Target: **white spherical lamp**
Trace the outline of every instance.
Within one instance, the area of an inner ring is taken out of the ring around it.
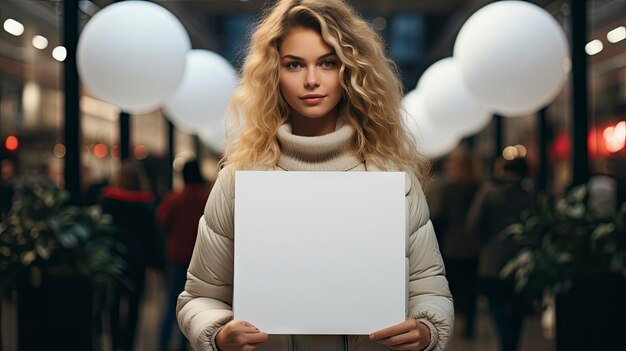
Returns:
[[[197,132],[199,137],[201,141],[207,145],[215,151],[219,152],[223,152],[224,150],[226,134],[225,121],[221,120],[222,121],[216,121],[205,127],[201,129]]]
[[[558,22],[544,9],[525,1],[500,1],[485,6],[471,16],[461,29],[454,45],[454,57],[459,64],[469,90],[475,98],[499,113],[508,116],[524,115],[537,110],[553,101],[561,90],[566,79],[570,66],[567,38]]]
[[[77,50],[77,67],[82,82],[90,93],[97,98],[118,106],[125,111],[135,113],[149,112],[156,109],[175,91],[182,79],[185,67],[187,53],[191,47],[189,38],[184,28],[177,18],[163,7],[147,1],[125,1],[108,6],[96,14],[85,26],[79,38]]]
[[[465,83],[459,66],[453,58],[446,58],[437,62],[428,68],[419,80],[417,88],[422,97],[426,112],[433,124],[453,133],[463,136],[473,135],[481,131],[489,122],[491,118],[491,114],[485,106],[477,101],[471,94]]]
[[[402,103],[404,112],[405,123],[411,132],[414,133],[419,151],[431,158],[437,158],[445,155],[450,152],[457,146],[460,141],[460,137],[456,134],[433,124],[428,116],[420,93],[415,90],[406,95],[403,99]]]
[[[216,53],[205,50],[192,50],[188,53],[186,68],[182,82],[174,94],[165,102],[164,109],[167,117],[179,128],[187,132],[197,134],[199,130],[206,128],[218,121],[222,123],[227,113],[228,105],[233,94],[237,83],[237,76],[235,70],[228,61]]]

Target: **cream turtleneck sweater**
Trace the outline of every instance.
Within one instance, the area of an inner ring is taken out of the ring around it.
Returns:
[[[355,132],[354,127],[339,120],[335,131],[329,134],[319,136],[309,137],[294,135],[290,124],[284,124],[278,129],[277,136],[281,150],[281,154],[278,162],[278,166],[287,171],[344,171],[353,170],[363,163],[362,159],[357,158],[353,151],[352,143]]]

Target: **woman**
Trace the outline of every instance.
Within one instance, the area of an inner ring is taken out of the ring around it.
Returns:
[[[514,257],[519,248],[513,241],[503,240],[500,234],[506,228],[517,221],[525,210],[534,207],[534,191],[523,184],[523,180],[527,177],[528,165],[524,158],[509,160],[498,158],[495,162],[493,172],[493,179],[482,184],[478,190],[472,202],[467,218],[466,227],[468,232],[479,240],[481,245],[478,266],[478,277],[481,291],[488,300],[489,308],[498,335],[501,351],[517,351],[523,325],[524,315],[530,310],[529,302],[522,295],[515,291],[514,282],[510,279],[501,279],[501,272],[508,260]]]
[[[179,297],[177,312],[179,326],[197,350],[382,350],[390,348],[401,350],[446,350],[453,323],[453,308],[443,265],[419,180],[426,180],[428,163],[418,154],[401,118],[400,104],[402,89],[392,64],[385,56],[381,38],[343,1],[285,0],[276,2],[259,24],[252,37],[239,88],[233,97],[232,106],[240,123],[239,134],[228,141],[225,154],[225,167],[220,173],[209,198],[199,229],[185,290]],[[406,321],[366,336],[317,336],[267,335],[246,321],[232,321],[234,171],[252,169],[274,171],[357,171],[404,170],[409,176],[406,199],[409,213],[410,260],[409,297]]]

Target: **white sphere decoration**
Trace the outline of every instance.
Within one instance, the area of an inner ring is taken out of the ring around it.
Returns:
[[[210,147],[214,150],[220,152],[224,151],[226,133],[225,120],[214,122],[198,131],[198,135],[201,141]]]
[[[165,103],[164,108],[166,115],[178,128],[195,134],[200,130],[217,121],[222,123],[227,112],[228,105],[233,94],[237,83],[237,76],[235,70],[227,60],[215,53],[205,50],[191,50],[187,56],[187,64],[183,79],[178,89]]]
[[[402,101],[402,105],[405,112],[404,116],[406,124],[415,137],[417,142],[418,150],[431,158],[437,158],[445,155],[453,150],[459,144],[460,140],[458,135],[433,124],[427,114],[420,91],[414,90],[406,94]]]
[[[445,130],[464,136],[469,136],[481,131],[490,122],[491,116],[488,108],[474,99],[465,83],[459,66],[453,58],[445,58],[435,63],[426,70],[418,82],[417,89],[421,95],[426,112],[433,124]]]
[[[500,1],[485,6],[471,16],[461,29],[454,45],[454,57],[459,64],[469,90],[474,97],[497,112],[507,116],[523,115],[541,108],[554,100],[563,87],[570,67],[567,38],[558,22],[545,10],[531,3],[522,1]]]
[[[161,6],[145,1],[125,1],[108,6],[99,12],[88,22],[80,35],[77,50],[77,67],[82,82],[91,94],[98,98],[115,105],[128,112],[136,113],[149,112],[156,109],[175,91],[182,79],[185,67],[187,53],[191,47],[189,38],[183,26],[174,15]]]

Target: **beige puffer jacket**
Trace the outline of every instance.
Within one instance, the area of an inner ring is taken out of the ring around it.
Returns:
[[[177,314],[179,326],[196,350],[218,350],[215,344],[215,335],[233,317],[232,308],[233,281],[234,185],[233,174],[226,169],[221,171],[207,202],[204,215],[200,220],[197,239],[191,263],[188,270],[185,291],[178,297]],[[440,253],[432,224],[429,219],[428,207],[421,186],[415,177],[407,177],[406,188],[406,198],[409,242],[407,256],[409,260],[409,297],[407,315],[423,322],[430,328],[432,342],[426,350],[445,350],[452,334],[454,315],[452,299],[445,276],[444,264]],[[370,341],[367,336],[356,336],[270,335],[270,339],[255,350],[290,351],[361,351],[388,350],[381,345]],[[381,171],[376,166],[365,162],[350,171]],[[276,171],[285,171],[277,166]]]

